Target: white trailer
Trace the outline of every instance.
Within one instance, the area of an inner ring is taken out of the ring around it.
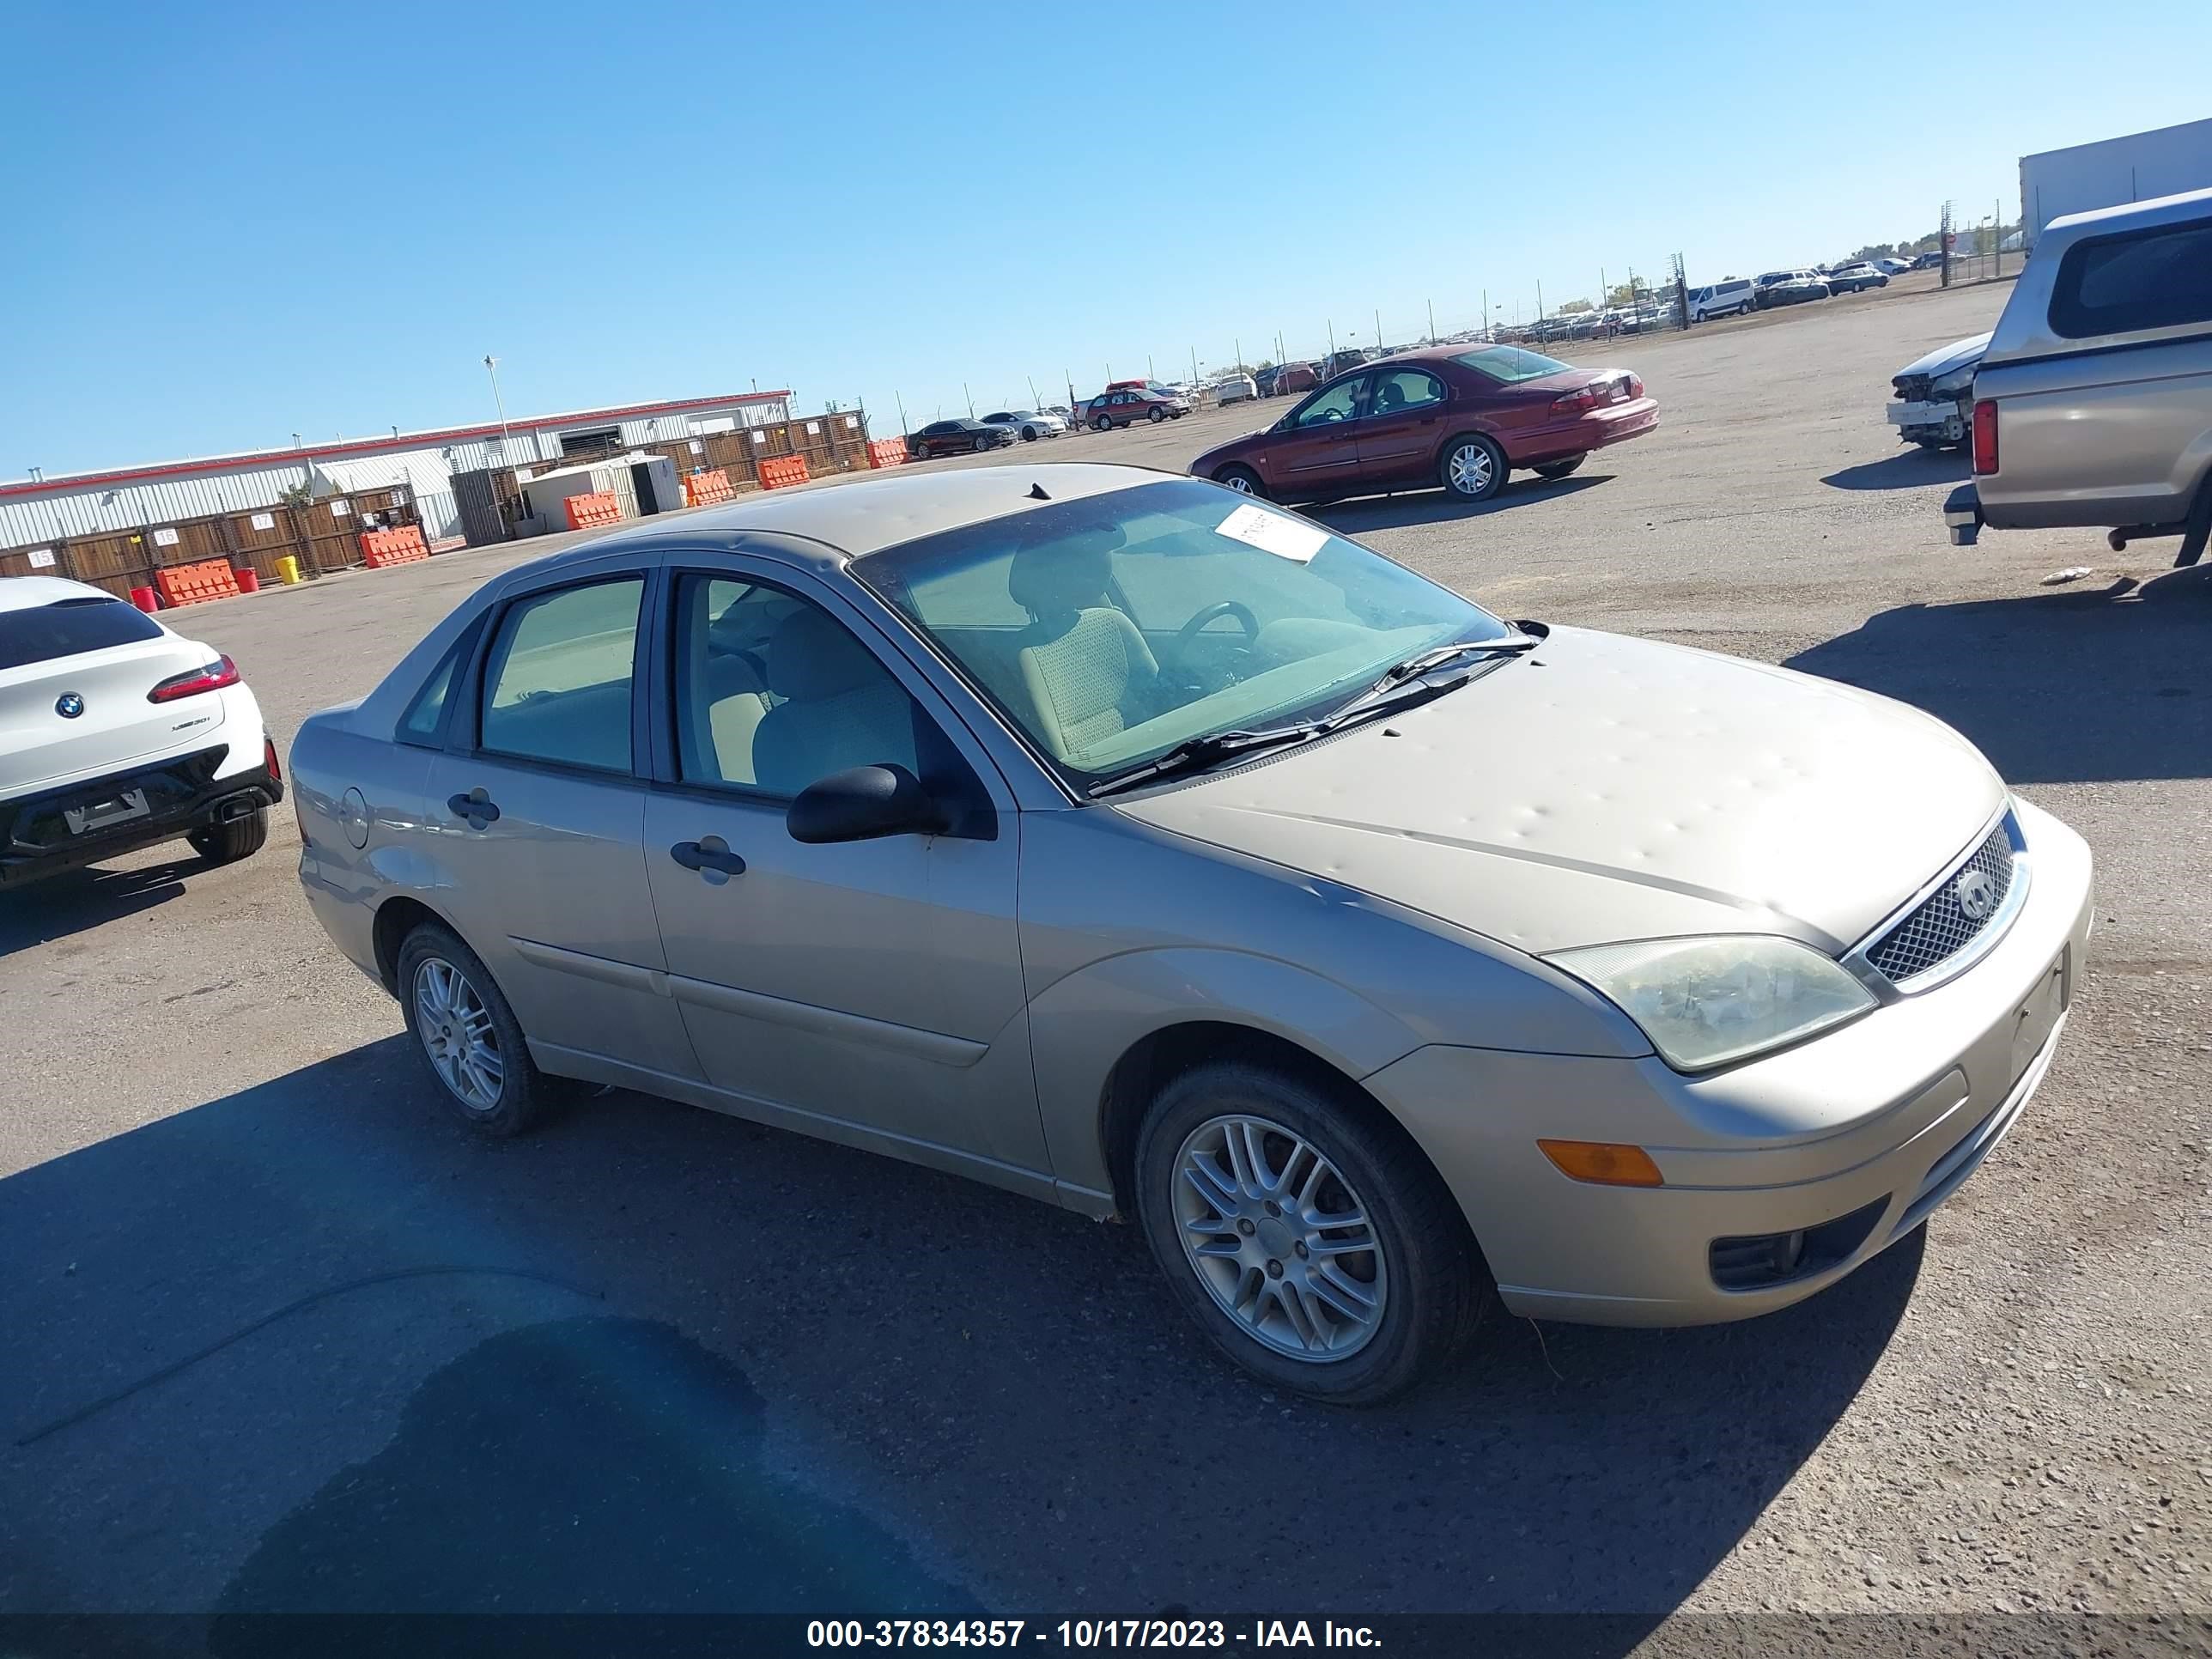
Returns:
[[[2023,157],[2020,163],[2022,222],[2027,249],[2032,250],[2043,228],[2060,216],[2212,187],[2212,118],[2202,120]]]

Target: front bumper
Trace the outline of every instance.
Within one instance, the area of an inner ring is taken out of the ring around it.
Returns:
[[[2028,896],[2003,939],[1969,969],[1935,988],[1896,1000],[1828,1035],[1705,1078],[1682,1077],[1658,1061],[1516,1054],[1434,1046],[1417,1050],[1366,1081],[1420,1142],[1461,1203],[1510,1310],[1522,1315],[1592,1323],[1656,1326],[1720,1322],[1778,1310],[1832,1285],[1910,1232],[1966,1180],[2012,1128],[2049,1066],[2079,981],[2094,913],[2090,854],[2072,830],[2023,802],[2017,806],[2033,872]],[[1804,1268],[1751,1288],[1726,1288],[1717,1275],[1716,1242],[1810,1233],[1847,1221],[1857,1230],[1830,1259],[1811,1253]],[[1538,1151],[1538,1135],[1641,1145],[1666,1178],[1660,1188],[1604,1187],[1569,1180]]]
[[[1960,443],[1967,440],[1970,415],[1967,406],[1955,398],[1923,401],[1893,401],[1885,407],[1887,422],[1899,428],[1901,437],[1911,440]]]
[[[169,841],[283,799],[282,779],[268,763],[265,738],[262,757],[245,769],[224,772],[232,746],[220,743],[207,749],[0,803],[0,885],[13,885]],[[101,822],[101,809],[143,799],[143,811]]]

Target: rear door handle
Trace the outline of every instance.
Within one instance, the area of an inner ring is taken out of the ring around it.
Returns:
[[[448,798],[447,806],[453,814],[468,821],[471,828],[479,829],[501,817],[501,809],[489,799],[484,788],[479,787],[465,793],[457,793]]]
[[[744,873],[747,866],[742,857],[732,852],[724,840],[718,836],[708,836],[699,840],[676,843],[670,849],[671,857],[683,867],[704,873],[710,872],[726,877]]]

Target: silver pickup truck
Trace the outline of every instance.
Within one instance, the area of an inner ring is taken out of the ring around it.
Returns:
[[[2134,539],[2181,535],[2177,566],[2197,563],[2212,535],[2212,191],[2202,191],[2056,219],[2045,229],[2012,294],[1973,378],[1971,429],[1974,481],[1951,492],[1944,511],[1954,544],[1972,544],[1980,529],[2106,526],[2115,551]]]

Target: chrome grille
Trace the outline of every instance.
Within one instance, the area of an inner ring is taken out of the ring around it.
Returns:
[[[1865,952],[1867,961],[1893,983],[1903,982],[1943,963],[1978,936],[1998,913],[2014,877],[2014,854],[2007,816],[1969,858],[1942,883],[1932,895]],[[1958,890],[1961,880],[1971,872],[1978,872],[1990,884],[1989,911],[1979,921],[1969,917],[1962,907]]]

